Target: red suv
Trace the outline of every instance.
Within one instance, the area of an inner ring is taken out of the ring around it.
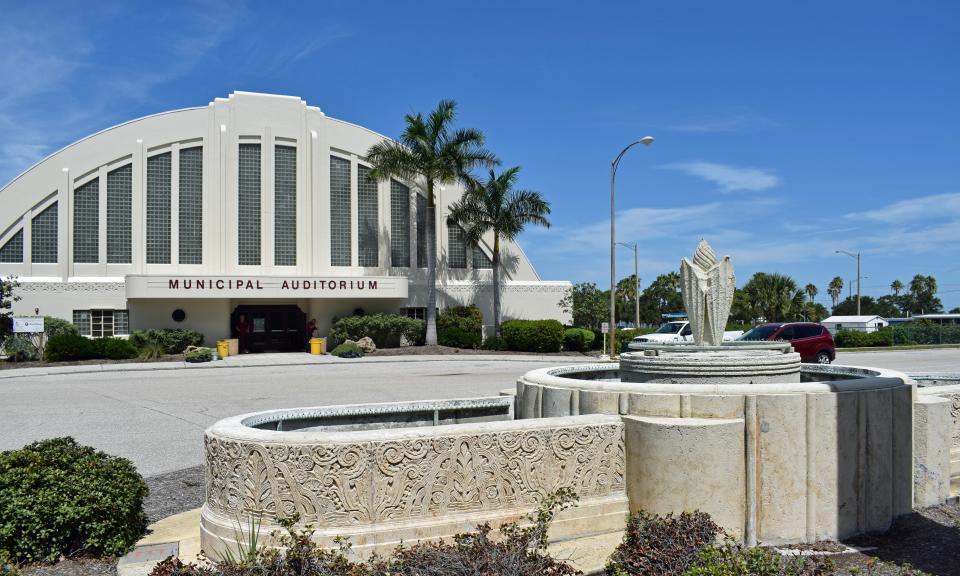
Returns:
[[[744,334],[737,340],[770,341],[789,341],[796,352],[800,353],[802,362],[814,362],[822,364],[830,364],[835,358],[835,346],[830,332],[823,326],[813,323],[769,323],[755,327]]]

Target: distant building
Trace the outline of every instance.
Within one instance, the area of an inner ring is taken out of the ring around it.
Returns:
[[[889,325],[888,321],[877,315],[854,315],[850,316],[832,316],[825,319],[820,323],[824,326],[834,335],[840,330],[851,330],[868,333],[876,331],[881,328]]]
[[[915,315],[910,319],[917,320],[926,320],[935,322],[941,324],[960,324],[960,314],[954,313],[938,313],[936,314],[923,314]]]

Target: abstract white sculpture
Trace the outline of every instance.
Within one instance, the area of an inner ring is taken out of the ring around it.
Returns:
[[[721,346],[727,319],[732,305],[735,287],[735,275],[729,256],[718,262],[716,255],[706,240],[701,240],[696,249],[692,263],[684,257],[681,262],[681,285],[683,301],[687,312],[695,345]]]

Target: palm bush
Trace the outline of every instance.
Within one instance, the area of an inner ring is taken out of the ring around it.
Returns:
[[[481,131],[473,129],[453,129],[452,125],[456,117],[456,102],[444,99],[425,119],[421,113],[405,115],[406,127],[397,141],[385,140],[374,145],[367,151],[367,159],[371,166],[370,177],[376,180],[400,179],[424,187],[426,206],[427,291],[425,340],[428,345],[437,345],[436,316],[436,207],[435,186],[459,182],[469,185],[473,180],[469,172],[479,166],[491,167],[499,162],[496,157],[483,147],[485,139]]]

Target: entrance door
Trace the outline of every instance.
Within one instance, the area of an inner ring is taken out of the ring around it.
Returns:
[[[236,338],[235,327],[241,314],[245,316],[250,329],[248,348],[251,352],[282,351],[304,351],[306,346],[306,325],[305,314],[295,305],[239,305],[231,315],[231,334]]]

